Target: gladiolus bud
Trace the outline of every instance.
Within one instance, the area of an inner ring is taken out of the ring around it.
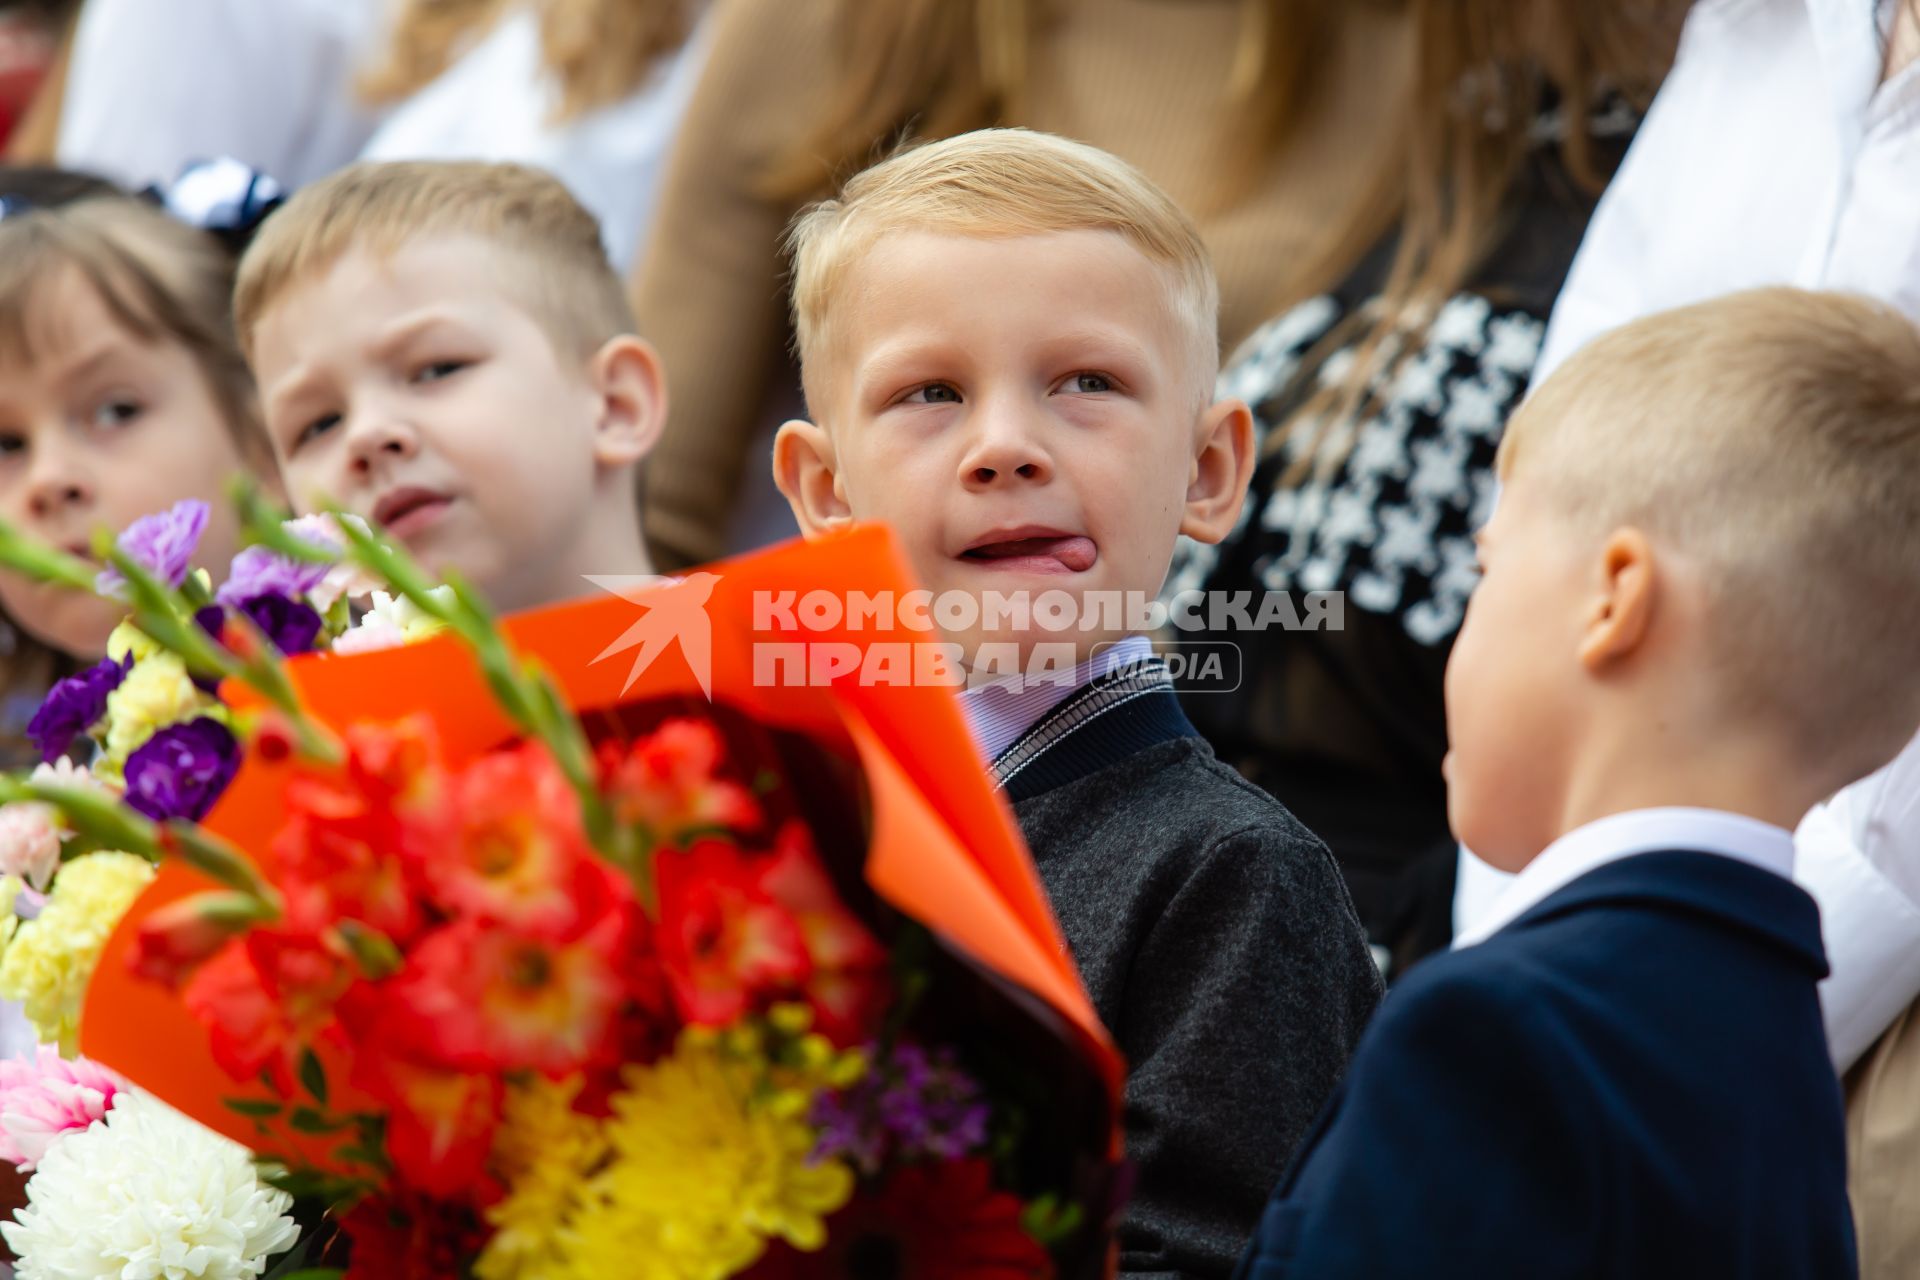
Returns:
[[[141,924],[131,965],[136,975],[175,989],[225,944],[265,918],[259,900],[239,893],[217,891],[197,894],[176,901],[158,909]]]

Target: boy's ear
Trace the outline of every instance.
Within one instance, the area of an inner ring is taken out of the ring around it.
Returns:
[[[1209,406],[1202,418],[1199,450],[1191,466],[1184,513],[1179,532],[1206,543],[1218,543],[1232,531],[1239,517],[1255,465],[1254,427],[1250,410],[1240,400],[1224,400]]]
[[[784,423],[776,434],[773,452],[773,468],[776,485],[787,500],[803,534],[811,538],[849,524],[853,517],[835,466],[831,441],[824,429],[810,422],[796,419]]]
[[[665,379],[657,354],[649,344],[634,335],[621,335],[607,341],[592,358],[589,371],[590,386],[600,402],[594,440],[595,461],[602,469],[614,469],[636,463],[650,451],[665,426],[668,403]]]
[[[1599,586],[1590,604],[1577,651],[1579,662],[1592,673],[1630,657],[1643,644],[1654,618],[1659,582],[1653,548],[1647,536],[1636,528],[1622,527],[1608,536],[1601,549]]]

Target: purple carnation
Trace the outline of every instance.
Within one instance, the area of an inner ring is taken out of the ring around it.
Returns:
[[[124,769],[127,804],[157,822],[181,817],[197,822],[209,812],[232,779],[239,765],[239,742],[225,726],[212,718],[202,717],[159,730],[128,757]]]
[[[238,610],[249,618],[283,655],[292,656],[312,651],[324,625],[320,615],[306,603],[283,595],[270,593],[253,597],[242,602]]]
[[[192,557],[208,521],[210,509],[207,503],[192,499],[179,502],[168,511],[140,518],[120,534],[117,540],[117,547],[167,585],[176,588],[184,581],[190,568]],[[108,567],[97,576],[96,589],[102,595],[119,595],[126,580],[116,568]]]
[[[959,1067],[949,1050],[931,1054],[914,1044],[898,1044],[887,1056],[877,1058],[867,1075],[846,1090],[822,1095],[815,1103],[810,1121],[820,1130],[813,1159],[844,1157],[871,1175],[891,1159],[952,1161],[979,1151],[986,1145],[989,1111],[978,1084]]]
[[[247,603],[259,597],[273,595],[295,600],[308,594],[324,579],[331,566],[325,563],[305,562],[281,555],[262,545],[245,547],[233,559],[227,581],[217,591],[215,598],[220,604],[235,608],[244,608]]]
[[[104,714],[108,696],[123,680],[134,663],[130,652],[122,662],[109,658],[55,684],[28,725],[27,734],[49,764],[65,755],[75,738],[87,732]]]

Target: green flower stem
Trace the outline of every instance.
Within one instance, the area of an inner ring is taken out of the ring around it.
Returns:
[[[159,825],[132,810],[120,800],[89,788],[38,783],[0,776],[0,802],[39,801],[59,809],[76,833],[98,848],[125,851],[157,863],[170,854],[258,904],[263,919],[278,919],[283,904],[278,894],[241,850],[182,819]]]
[[[243,478],[230,489],[246,535],[276,553],[290,559],[312,563],[337,564],[341,559],[340,555],[288,533],[282,526],[286,517],[263,496],[256,482]]]
[[[232,619],[250,636],[253,656],[243,660],[217,643],[194,621],[187,598],[167,586],[127,553],[104,542],[96,544],[108,560],[127,580],[135,625],[156,643],[176,655],[196,674],[218,678],[232,678],[254,689],[285,717],[294,735],[296,749],[302,756],[327,764],[338,763],[345,756],[335,736],[306,714],[270,642],[243,616]]]
[[[33,579],[94,594],[97,569],[87,562],[24,535],[4,520],[0,520],[0,564]]]
[[[522,731],[545,744],[575,791],[581,806],[586,833],[599,851],[632,874],[639,871],[631,833],[618,824],[599,788],[588,743],[576,717],[568,710],[552,678],[535,663],[519,661],[498,629],[490,609],[461,581],[450,575],[451,603],[432,594],[434,585],[406,553],[385,545],[350,521],[342,519],[338,524],[350,544],[350,557],[380,576],[425,613],[442,623],[474,653],[487,683],[504,710]],[[636,883],[648,879],[636,873]]]

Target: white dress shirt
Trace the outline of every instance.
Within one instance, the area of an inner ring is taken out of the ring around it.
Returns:
[[[616,270],[627,273],[650,220],[672,144],[705,60],[707,42],[698,29],[681,50],[662,58],[630,96],[558,125],[551,120],[559,88],[544,66],[536,7],[522,3],[433,82],[393,108],[365,148],[363,158],[378,160],[435,158],[519,161],[554,173],[601,222],[603,237]]]
[[[135,187],[170,182],[191,162],[230,155],[292,187],[310,182],[353,160],[377,123],[377,115],[360,104],[353,82],[384,32],[383,0],[86,0],[78,19],[56,146],[60,165],[91,171]]]
[[[1746,816],[1709,809],[1672,807],[1636,810],[1596,820],[1560,837],[1518,874],[1490,910],[1453,941],[1456,948],[1479,944],[1555,893],[1590,872],[1633,855],[1675,849],[1707,853],[1736,859],[1785,877],[1792,875],[1795,859],[1794,838],[1787,830]]]
[[[1077,665],[1073,672],[1057,679],[1009,677],[962,690],[959,695],[962,713],[985,761],[992,762],[1049,711],[1085,684],[1120,667],[1135,665],[1153,656],[1151,642],[1144,636],[1128,636]]]
[[[1675,65],[1595,215],[1552,316],[1535,384],[1593,336],[1646,314],[1766,283],[1849,290],[1880,297],[1920,320],[1920,64],[1909,65],[1881,83],[1893,3],[1858,0],[1700,0],[1689,17]],[[1820,904],[1831,975],[1820,990],[1835,1067],[1844,1072],[1920,992],[1920,737],[1892,765],[1809,812],[1798,830],[1797,879]],[[1457,931],[1478,937],[1487,912],[1507,910],[1500,874],[1463,852],[1455,915]]]

